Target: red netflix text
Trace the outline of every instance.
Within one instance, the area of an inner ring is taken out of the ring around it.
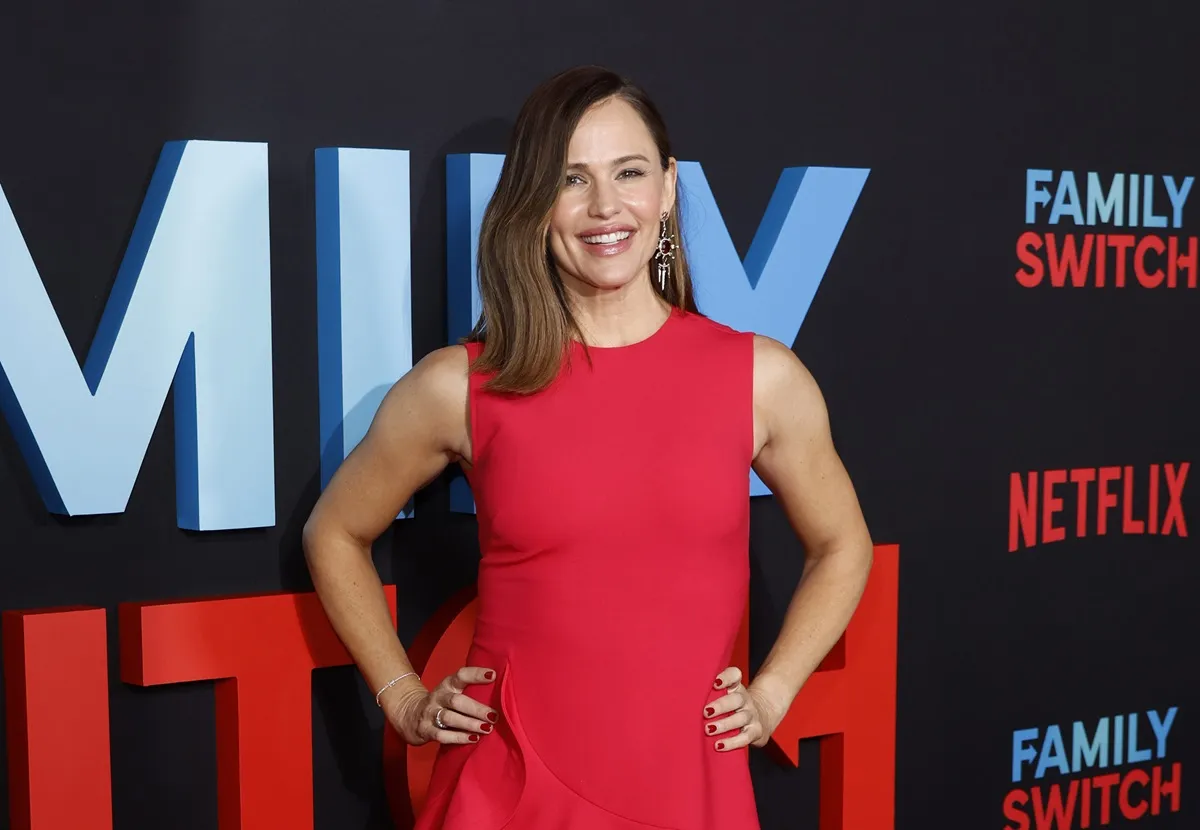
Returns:
[[[1172,764],[1132,769],[1123,773],[1115,772],[1025,789],[1013,789],[1005,798],[1003,810],[1007,823],[1003,830],[1080,830],[1109,825],[1117,814],[1130,821],[1180,810],[1182,763],[1176,762]]]
[[[1051,287],[1095,288],[1137,286],[1145,288],[1197,288],[1198,278],[1198,240],[1196,236],[1181,237],[1174,235],[1164,237],[1153,234],[1137,237],[1131,234],[1067,234],[1027,231],[1018,236],[1016,247],[1017,257],[1024,266],[1015,272],[1016,281],[1025,288],[1036,288],[1042,284],[1048,273]]]
[[[1009,552],[1066,539],[1119,533],[1129,535],[1173,535],[1186,538],[1188,534],[1182,498],[1191,462],[1133,466],[1129,465],[1011,473],[1008,548]],[[1066,501],[1074,501],[1072,510],[1066,506]]]
[[[315,594],[274,593],[214,599],[122,604],[118,609],[120,671],[123,682],[143,686],[202,681],[215,682],[218,827],[222,830],[310,830],[313,826],[311,675],[315,669],[351,664]],[[113,830],[112,813],[106,615],[104,608],[70,608],[4,612],[2,626],[12,829],[17,830]],[[843,639],[809,681],[775,733],[771,749],[775,758],[797,765],[799,738],[822,737],[820,830],[893,830],[898,582],[898,547],[878,546],[867,588]],[[474,630],[474,606],[467,593],[438,614],[409,651],[427,686],[461,665]],[[437,743],[409,748],[391,728],[385,728],[383,760],[389,797],[398,827],[412,827],[414,806],[422,804]],[[744,622],[733,660],[748,677],[748,622]],[[395,587],[386,586],[387,602],[395,619]]]

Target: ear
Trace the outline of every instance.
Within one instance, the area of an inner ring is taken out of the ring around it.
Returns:
[[[669,214],[673,211],[675,204],[677,185],[677,165],[675,157],[669,158],[667,167],[664,171],[663,184],[663,190],[661,198],[662,210],[659,212]]]

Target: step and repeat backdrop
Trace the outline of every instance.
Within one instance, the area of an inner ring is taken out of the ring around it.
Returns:
[[[75,0],[49,0],[0,11],[0,75],[6,80],[0,147],[0,600],[3,615],[0,828],[403,828],[421,800],[431,754],[400,747],[314,601],[299,532],[323,484],[364,432],[386,387],[426,354],[464,334],[479,309],[471,278],[475,240],[518,106],[537,83],[571,64],[602,63],[643,84],[664,111],[681,165],[685,229],[703,313],[792,344],[825,391],[834,431],[877,544],[876,566],[859,614],[767,748],[750,753],[763,828],[1186,828],[1198,821],[1187,774],[1197,753],[1194,642],[1200,623],[1194,460],[1200,457],[1200,191],[1200,117],[1194,109],[1196,6],[1097,2],[1017,9],[1002,3],[660,4],[608,7],[575,2],[334,4],[187,0],[106,10]],[[429,678],[459,660],[470,631],[478,548],[469,490],[450,471],[418,493],[374,548],[402,639]],[[753,588],[739,658],[752,670],[771,647],[805,555],[768,490],[751,476]]]

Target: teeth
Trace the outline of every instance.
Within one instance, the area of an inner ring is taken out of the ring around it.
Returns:
[[[625,231],[591,236],[586,236],[582,238],[586,243],[593,244],[607,244],[624,240],[630,236],[631,232]]]

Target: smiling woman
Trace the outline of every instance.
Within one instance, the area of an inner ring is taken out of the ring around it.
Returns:
[[[650,309],[653,290],[669,305],[696,312],[687,260],[671,241],[680,237],[680,221],[676,201],[677,173],[666,126],[653,101],[637,86],[602,68],[584,67],[560,74],[534,91],[520,112],[494,196],[485,214],[479,241],[479,280],[484,312],[470,339],[484,344],[477,368],[496,373],[487,383],[489,390],[523,392],[539,390],[557,375],[565,342],[572,338],[593,345],[615,345],[604,341],[606,326],[592,317],[598,313],[635,330],[646,322],[631,319],[631,309]],[[675,258],[656,285],[642,281],[662,243]],[[519,344],[512,339],[519,331],[523,336]]]
[[[391,388],[366,435],[325,488],[305,528],[306,557],[325,610],[395,728],[410,744],[441,743],[417,829],[523,830],[527,828],[753,830],[759,826],[746,753],[765,744],[802,685],[842,634],[861,594],[871,559],[871,544],[852,486],[832,444],[822,395],[786,345],[712,322],[696,309],[679,225],[676,169],[662,120],[644,92],[608,70],[587,66],[557,75],[535,91],[521,112],[478,245],[482,317],[465,343],[434,351]],[[465,667],[445,678],[418,678],[392,628],[370,547],[414,492],[452,463],[462,464],[476,501],[480,547],[478,620]],[[749,596],[749,473],[752,468],[770,485],[807,548],[805,572],[774,647],[749,686],[729,661]]]

